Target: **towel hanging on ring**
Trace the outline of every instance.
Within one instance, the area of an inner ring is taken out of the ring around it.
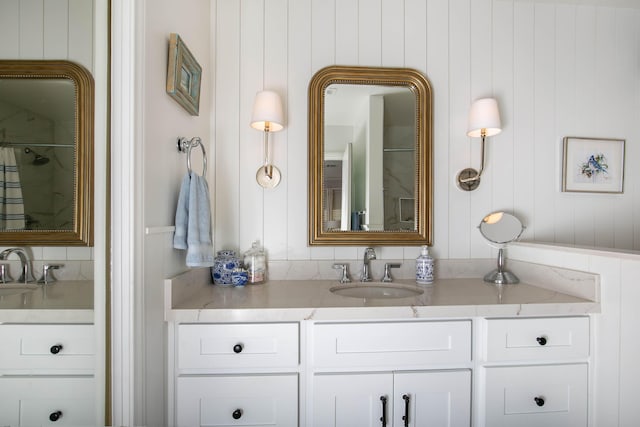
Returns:
[[[174,249],[187,249],[186,262],[187,267],[205,267],[214,265],[214,261],[211,224],[211,208],[208,184],[204,175],[206,171],[206,156],[204,148],[198,137],[197,142],[202,148],[204,159],[203,176],[199,176],[196,172],[192,171],[189,158],[190,150],[195,144],[187,145],[188,162],[187,160],[188,171],[183,178],[177,203],[175,222]],[[179,139],[179,150],[183,151],[180,146]]]

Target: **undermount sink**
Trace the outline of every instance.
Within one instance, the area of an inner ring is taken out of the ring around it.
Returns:
[[[395,283],[388,283],[374,282],[372,283],[344,284],[332,287],[330,291],[337,295],[356,298],[384,299],[391,298],[399,298],[414,297],[421,294],[425,291],[417,286]]]
[[[8,284],[0,284],[0,297],[21,294],[32,291],[38,288],[38,285],[34,284],[14,283],[10,283]]]

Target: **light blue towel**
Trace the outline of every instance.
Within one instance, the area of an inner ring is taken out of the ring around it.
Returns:
[[[174,242],[174,249],[187,249],[186,262],[187,267],[205,267],[214,265],[214,260],[211,230],[211,222],[210,199],[208,185],[205,178],[192,171],[184,177],[181,185],[176,212]]]

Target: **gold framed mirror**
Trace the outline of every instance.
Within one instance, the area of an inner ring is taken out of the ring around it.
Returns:
[[[4,182],[13,182],[13,189],[6,189],[0,200],[0,245],[93,246],[93,160],[94,116],[94,82],[91,74],[83,67],[70,61],[32,60],[1,60],[0,65],[0,162],[5,174]]]
[[[352,66],[330,66],[317,71],[309,84],[308,149],[308,241],[309,245],[400,245],[432,245],[433,176],[432,167],[432,93],[427,79],[418,71],[406,68],[359,67]]]

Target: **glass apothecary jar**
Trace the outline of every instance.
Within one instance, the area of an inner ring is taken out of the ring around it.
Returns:
[[[255,284],[264,283],[267,279],[267,266],[264,248],[260,246],[260,241],[254,241],[251,248],[244,253],[244,257],[243,264],[248,273],[248,284]]]

